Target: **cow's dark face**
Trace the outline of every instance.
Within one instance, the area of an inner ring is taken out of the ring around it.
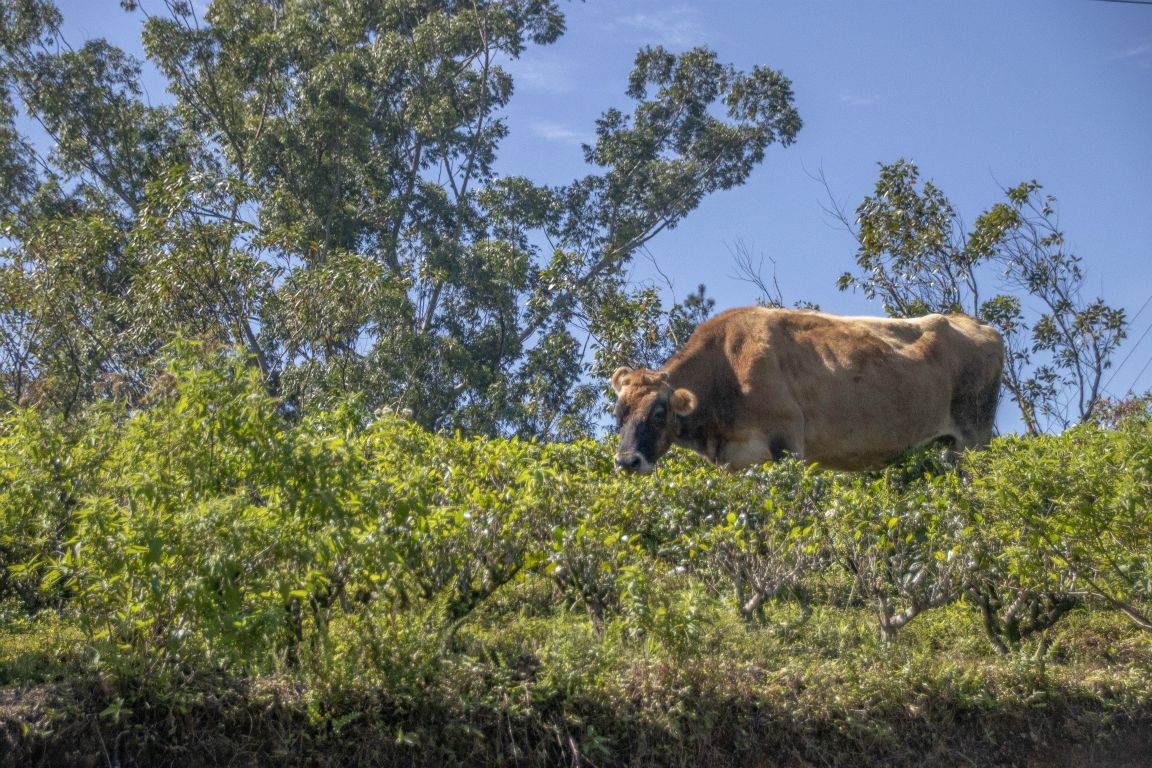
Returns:
[[[678,429],[680,419],[690,414],[696,407],[696,397],[686,389],[674,389],[669,385],[667,372],[656,372],[644,369],[634,370],[619,367],[610,380],[618,398],[615,413],[620,439],[620,446],[615,458],[616,467],[621,471],[647,473],[651,472],[660,458],[667,452]]]

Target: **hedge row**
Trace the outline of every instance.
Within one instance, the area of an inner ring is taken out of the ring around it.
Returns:
[[[822,603],[868,606],[886,641],[923,613],[961,601],[979,614],[990,643],[1008,653],[1085,602],[1114,609],[1145,630],[1152,629],[1152,421],[1139,415],[1110,430],[1086,425],[1057,436],[1000,439],[951,470],[928,450],[878,474],[836,474],[787,462],[739,473],[722,472],[687,455],[675,455],[652,477],[619,476],[610,470],[611,445],[591,441],[559,445],[429,434],[389,413],[367,420],[355,403],[303,419],[286,414],[242,360],[188,350],[176,355],[156,386],[153,406],[132,414],[107,404],[65,424],[29,409],[10,413],[0,426],[0,599],[26,612],[56,610],[78,625],[101,671],[158,681],[188,670],[254,674],[290,669],[322,681],[372,670],[394,676],[419,674],[412,648],[450,649],[469,620],[493,606],[505,588],[529,579],[550,585],[553,609],[588,612],[596,627],[610,621],[674,650],[694,643],[693,589],[718,595],[749,623],[762,622],[765,606],[789,600],[802,612]]]

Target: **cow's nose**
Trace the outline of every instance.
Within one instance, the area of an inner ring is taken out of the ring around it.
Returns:
[[[617,468],[628,471],[636,471],[641,465],[642,459],[638,452],[630,452],[623,454],[617,454],[615,460]]]

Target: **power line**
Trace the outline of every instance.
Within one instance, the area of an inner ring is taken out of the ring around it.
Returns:
[[[1114,370],[1112,375],[1105,384],[1106,389],[1121,368],[1128,360],[1136,350],[1144,339],[1152,329],[1152,324],[1150,324],[1139,338],[1133,345],[1129,352],[1124,359]]]
[[[1140,379],[1152,363],[1152,357],[1150,357],[1136,377],[1133,381],[1130,391],[1134,391]]]
[[[1120,370],[1128,361],[1144,339],[1152,329],[1152,324],[1150,324],[1139,338],[1134,344],[1123,360],[1113,370],[1112,374],[1104,385],[1106,391]],[[1147,307],[1152,300],[1152,295],[1150,295],[1129,323],[1129,328],[1135,322]]]
[[[1152,294],[1150,294],[1141,307],[1129,322],[1129,324],[1134,323],[1144,311],[1151,302],[1152,304]],[[1149,4],[1152,4],[1152,0],[1150,0]]]
[[[1101,2],[1107,2],[1127,4],[1148,5],[1152,5],[1152,0],[1095,0]]]

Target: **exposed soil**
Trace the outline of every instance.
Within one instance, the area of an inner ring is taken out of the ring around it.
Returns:
[[[896,740],[860,751],[836,724],[782,723],[776,716],[735,703],[731,719],[688,734],[668,734],[631,722],[621,725],[622,734],[605,732],[606,712],[523,713],[475,712],[470,722],[444,719],[445,712],[392,712],[382,700],[349,702],[358,707],[375,707],[371,714],[334,727],[336,718],[318,721],[290,691],[228,691],[203,698],[180,711],[138,706],[118,719],[109,713],[104,691],[60,684],[0,688],[0,766],[80,766],[84,768],[194,766],[407,766],[487,765],[518,766],[586,765],[601,768],[638,765],[798,767],[1009,766],[1024,768],[1152,768],[1152,711],[1137,719],[1112,720],[1103,712],[1064,713],[1059,724],[1042,712],[1016,712],[1006,717],[959,712],[932,724],[890,724]],[[594,735],[575,724],[584,720],[601,724],[595,731],[611,746],[597,746]],[[682,752],[669,745],[689,736]]]
[[[1147,724],[1130,724],[1108,739],[1088,744],[1059,744],[1039,750],[1028,759],[1028,768],[1149,768],[1152,764],[1152,728]]]

